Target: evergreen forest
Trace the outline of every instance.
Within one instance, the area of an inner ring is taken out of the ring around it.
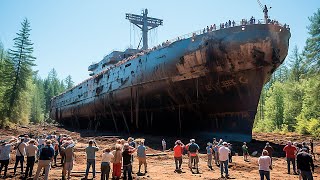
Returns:
[[[33,70],[36,65],[33,61],[37,58],[33,56],[33,44],[30,38],[31,29],[29,20],[25,18],[21,24],[21,28],[13,40],[14,44],[13,47],[6,50],[0,42],[0,72],[1,76],[0,81],[0,97],[1,101],[0,106],[0,127],[4,127],[13,124],[20,124],[24,125],[30,123],[38,123],[50,120],[48,116],[50,105],[50,100],[51,98],[72,87],[74,84],[70,75],[63,79],[59,79],[56,70],[52,69],[45,78],[39,77],[38,72]]]
[[[290,46],[294,46],[293,51],[289,52],[284,64],[281,65],[273,75],[270,80],[264,87],[261,94],[254,125],[254,131],[259,132],[296,132],[302,134],[309,134],[320,137],[320,8],[309,18],[310,22],[307,28],[309,35],[303,49],[298,49],[297,46],[290,44]],[[5,47],[0,43],[0,116],[0,127],[4,127],[13,124],[19,124],[38,123],[49,120],[48,116],[50,108],[50,99],[74,85],[70,75],[64,79],[59,79],[56,70],[52,69],[46,77],[40,77],[37,71],[34,70],[36,57],[33,56],[33,44],[30,38],[32,32],[30,22],[25,18],[21,24],[21,28],[16,34],[13,47]]]

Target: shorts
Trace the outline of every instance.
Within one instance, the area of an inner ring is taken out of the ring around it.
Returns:
[[[144,164],[146,164],[146,158],[144,157],[138,157],[139,165]]]
[[[69,162],[65,162],[64,166],[65,170],[67,170],[71,171],[73,168],[73,161]]]

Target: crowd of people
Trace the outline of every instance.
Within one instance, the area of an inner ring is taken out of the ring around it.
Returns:
[[[0,177],[4,168],[3,178],[6,179],[11,150],[15,151],[15,159],[13,176],[16,176],[19,163],[23,180],[34,176],[33,179],[38,179],[41,173],[44,175],[44,179],[49,179],[50,168],[57,166],[57,156],[60,155],[62,170],[62,179],[70,179],[75,159],[75,147],[77,142],[67,135],[62,134],[60,135],[43,135],[36,139],[32,139],[27,135],[0,142]],[[132,174],[132,164],[134,160],[134,154],[136,154],[138,161],[138,170],[137,174],[144,175],[147,173],[147,158],[146,153],[147,149],[144,143],[144,139],[136,140],[130,136],[127,140],[119,139],[114,146],[109,146],[102,150],[101,165],[101,180],[109,179],[111,170],[112,179],[133,179]],[[293,164],[293,173],[299,175],[303,179],[309,180],[312,179],[312,172],[314,172],[313,156],[313,141],[310,139],[310,147],[305,143],[300,144],[295,142],[291,144],[290,140],[283,149],[286,154],[288,173],[290,175],[290,165]],[[222,178],[229,178],[229,163],[232,163],[233,148],[231,143],[226,142],[221,139],[218,142],[214,137],[212,142],[208,142],[205,150],[207,157],[207,165],[210,170],[213,170],[213,163],[220,168],[220,174]],[[185,145],[181,140],[176,140],[173,149],[173,156],[176,173],[182,173],[183,154],[188,156],[188,167],[192,173],[199,174],[199,152],[200,148],[194,139],[190,139],[189,143]],[[270,144],[266,142],[266,145],[262,151],[261,155],[258,159],[260,178],[270,180],[270,171],[272,168],[272,158],[274,150]],[[89,140],[88,145],[85,149],[87,166],[84,175],[84,179],[88,178],[90,168],[92,168],[92,177],[96,178],[96,152],[100,150],[97,144],[94,140]],[[244,161],[249,161],[249,149],[245,141],[241,147]],[[162,151],[167,151],[167,143],[164,138],[161,142],[162,147]],[[33,168],[35,163],[39,163],[34,174]],[[27,161],[25,171],[24,170],[24,164],[25,156]],[[142,170],[141,165],[143,165],[144,173]]]

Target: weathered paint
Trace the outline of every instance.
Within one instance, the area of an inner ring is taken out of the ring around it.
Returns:
[[[83,129],[99,122],[100,128],[106,128],[118,131],[135,131],[157,133],[168,133],[175,134],[186,133],[217,134],[233,140],[251,140],[253,122],[262,87],[268,80],[277,67],[282,63],[287,55],[290,35],[289,30],[278,25],[264,24],[253,24],[255,25],[239,26],[206,33],[185,39],[181,39],[161,48],[146,52],[132,59],[118,62],[109,69],[101,72],[86,80],[70,90],[52,99],[50,117],[66,124],[79,124]]]

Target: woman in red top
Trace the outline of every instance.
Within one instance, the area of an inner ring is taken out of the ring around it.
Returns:
[[[184,144],[179,140],[178,139],[175,143],[175,145],[173,149],[174,151],[174,157],[176,168],[175,172],[180,171],[181,171],[182,158],[182,154],[184,149]]]

